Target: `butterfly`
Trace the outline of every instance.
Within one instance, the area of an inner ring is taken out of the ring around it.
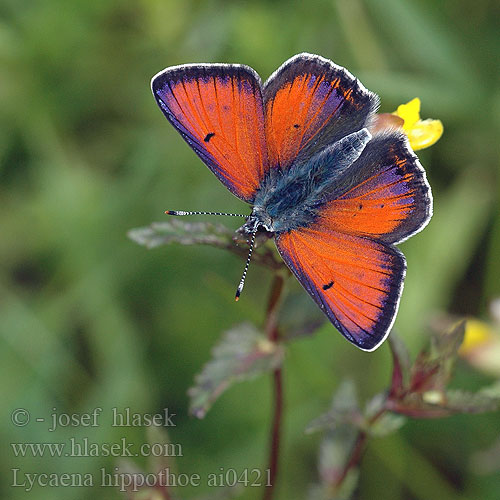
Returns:
[[[236,296],[237,300],[242,290],[257,231],[272,232],[279,253],[288,267],[312,298],[344,337],[362,350],[373,351],[385,340],[394,322],[402,291],[406,268],[405,256],[394,246],[421,230],[430,220],[432,213],[432,196],[424,171],[403,133],[395,129],[371,135],[369,130],[379,104],[379,97],[368,90],[346,69],[320,56],[303,53],[290,58],[263,83],[256,71],[246,65],[226,64],[188,64],[166,68],[153,77],[151,85],[154,96],[162,112],[201,159],[231,193],[253,207],[241,229],[249,236],[250,252]],[[171,215],[211,214],[241,216],[208,212],[166,211]]]

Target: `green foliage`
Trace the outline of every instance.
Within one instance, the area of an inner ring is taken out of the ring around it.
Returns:
[[[350,381],[345,381],[340,385],[333,398],[330,411],[309,425],[307,431],[311,432],[323,429],[327,429],[321,441],[318,460],[318,470],[320,482],[312,487],[308,499],[313,500],[349,500],[358,482],[359,471],[357,467],[346,469],[346,465],[351,457],[359,435],[356,423],[360,420],[360,410],[358,405],[355,385]]]
[[[309,424],[307,432],[324,431],[324,436],[320,447],[319,464],[320,483],[312,488],[310,499],[321,500],[342,500],[351,498],[358,483],[360,460],[368,437],[383,438],[399,430],[407,421],[406,415],[416,418],[437,418],[456,413],[477,413],[497,411],[500,407],[500,394],[498,383],[474,393],[446,388],[452,376],[452,368],[464,337],[465,325],[464,320],[449,331],[433,336],[428,351],[422,351],[412,367],[405,344],[394,334],[389,338],[393,357],[393,370],[390,390],[372,397],[363,412],[359,405],[355,386],[352,381],[343,382],[335,393],[330,410]],[[495,455],[496,447],[476,456],[476,464]]]
[[[485,388],[475,393],[459,390],[448,389],[448,385],[452,376],[460,345],[462,344],[465,332],[465,321],[461,321],[447,332],[433,334],[430,347],[420,353],[412,366],[410,366],[406,350],[399,339],[393,334],[390,341],[394,363],[391,388],[386,404],[386,408],[404,415],[422,418],[432,418],[446,416],[455,413],[479,413],[487,411],[493,411],[500,408],[500,399],[496,389]]]
[[[188,392],[191,399],[190,412],[198,418],[203,418],[208,410],[221,393],[234,383],[251,379],[261,374],[273,371],[283,362],[283,350],[281,346],[270,341],[251,324],[242,324],[233,328],[224,334],[222,340],[213,349],[213,357],[205,366],[200,374],[195,377],[195,385]]]
[[[363,417],[357,401],[355,384],[351,381],[345,381],[339,388],[334,396],[330,411],[311,422],[305,432],[314,432],[329,428],[333,429],[344,424],[349,424],[359,428],[363,427]]]
[[[247,242],[243,235],[238,234],[221,224],[214,224],[202,222],[188,222],[173,220],[168,222],[154,223],[147,227],[133,229],[128,232],[129,238],[149,249],[173,243],[185,245],[193,245],[197,244],[208,245],[227,250],[241,257],[246,258],[248,254]],[[263,234],[256,238],[256,251],[252,256],[254,262],[275,270],[284,268],[284,264],[268,246],[261,246],[269,239]]]
[[[137,243],[145,246],[149,249],[174,242],[184,245],[203,244],[224,248],[233,247],[232,235],[232,231],[220,224],[216,225],[208,223],[197,222],[193,223],[172,220],[174,221],[159,223],[153,223],[149,227],[134,229],[129,231],[128,236]]]

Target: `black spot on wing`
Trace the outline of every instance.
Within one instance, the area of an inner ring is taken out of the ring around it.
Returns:
[[[214,135],[215,137],[215,133],[209,133],[205,136],[204,141],[205,142],[207,142],[207,144]]]
[[[325,284],[322,286],[323,290],[327,290],[331,288],[333,286],[334,282],[332,281],[328,282],[330,283]]]
[[[294,128],[298,129],[299,127],[300,129],[300,125],[298,124],[294,124],[294,126],[293,124]]]

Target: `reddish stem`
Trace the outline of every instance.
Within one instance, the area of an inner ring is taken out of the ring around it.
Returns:
[[[280,366],[273,371],[274,391],[274,415],[271,430],[269,456],[269,486],[265,487],[263,499],[268,500],[272,499],[278,471],[283,407],[283,392],[282,367]],[[281,275],[276,274],[273,281],[266,314],[266,323],[265,328],[268,339],[273,342],[279,342],[278,317],[278,309],[285,279]]]
[[[365,431],[360,431],[352,449],[350,457],[341,473],[337,478],[335,482],[335,488],[339,488],[342,483],[345,479],[349,471],[353,468],[358,466],[361,460],[365,447],[368,435]],[[375,423],[386,411],[385,407],[383,407],[369,419],[368,423],[371,425]]]
[[[362,431],[358,435],[355,443],[352,449],[350,457],[339,476],[336,479],[334,485],[336,491],[342,484],[350,470],[358,466],[361,460],[364,450],[367,438],[367,433]]]
[[[344,468],[335,481],[333,485],[336,491],[339,489],[350,470],[358,466],[363,455],[365,449],[368,436],[367,432],[363,431],[359,431],[358,435],[352,449],[351,454]],[[386,413],[387,409],[385,403],[384,406],[377,411],[372,417],[368,419],[368,424],[371,426],[381,417]]]
[[[169,491],[167,487],[168,486],[157,485],[156,484],[155,489],[160,492],[161,495],[164,500],[171,500],[170,492]]]

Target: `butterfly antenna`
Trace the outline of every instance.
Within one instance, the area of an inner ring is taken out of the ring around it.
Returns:
[[[238,301],[241,293],[243,289],[245,281],[251,258],[251,257],[254,247],[256,235],[256,231],[251,232],[250,246],[249,251],[243,274],[237,289],[235,296],[235,301]]]
[[[202,215],[225,216],[248,218],[248,215],[228,213],[215,212],[195,211],[182,211],[166,210],[165,214],[173,216],[179,216]]]

